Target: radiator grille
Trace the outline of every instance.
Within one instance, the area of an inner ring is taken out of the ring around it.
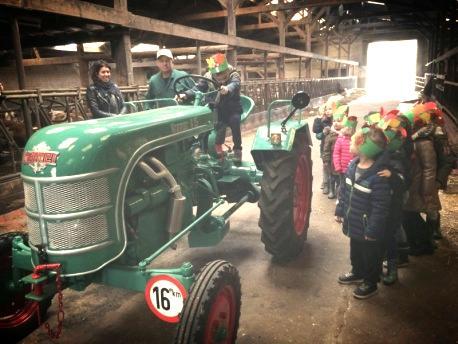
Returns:
[[[51,222],[47,222],[49,248],[58,250],[71,249],[93,245],[108,240],[108,227],[105,215],[101,214],[93,217],[70,220],[71,221]]]
[[[41,238],[39,222],[29,217],[27,217],[27,224],[29,236],[29,242],[34,246],[40,245],[42,244],[42,240]]]
[[[110,200],[109,192],[108,179],[105,177],[95,179],[87,180],[71,183],[64,183],[44,185],[42,188],[43,194],[44,212],[47,214],[53,214],[75,212],[98,207],[109,204]]]
[[[38,210],[36,197],[34,185],[29,184],[27,183],[23,183],[24,191],[24,200],[26,208],[27,208],[32,211],[36,211]]]

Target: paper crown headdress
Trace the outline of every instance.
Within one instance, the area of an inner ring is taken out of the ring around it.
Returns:
[[[402,138],[407,137],[407,131],[405,127],[405,122],[403,122],[400,116],[399,110],[392,110],[385,114],[378,124],[379,127],[383,130],[388,142],[387,141],[387,146],[388,150],[392,151],[396,151],[402,144]]]
[[[225,55],[221,53],[217,53],[206,60],[209,70],[212,74],[216,74],[222,72],[223,72],[229,68],[229,65]]]
[[[356,128],[357,124],[357,117],[353,116],[345,116],[344,121],[343,119],[342,125],[345,127],[352,128],[352,129]]]
[[[429,102],[421,104],[417,104],[413,107],[411,111],[413,115],[413,124],[417,125],[428,124],[432,121],[436,122],[436,123],[441,125],[443,120],[443,113],[437,106],[436,102]]]
[[[377,125],[381,119],[382,116],[380,112],[372,111],[363,117],[366,126],[370,126]]]
[[[348,105],[340,105],[340,103],[339,102],[335,102],[334,104],[333,102],[334,107],[333,112],[333,117],[334,121],[341,121],[347,114],[349,109]]]
[[[380,146],[372,140],[369,136],[369,134],[372,129],[368,127],[364,127],[366,128],[362,128],[355,133],[356,143],[359,147],[359,152],[366,156],[370,158],[374,158],[384,150],[384,148]]]

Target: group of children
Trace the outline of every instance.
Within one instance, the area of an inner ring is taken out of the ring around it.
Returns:
[[[435,247],[434,239],[440,238],[439,212],[441,208],[437,190],[446,187],[448,176],[456,159],[450,151],[443,129],[443,114],[434,102],[418,103],[402,114],[397,110],[386,112],[382,110],[368,113],[361,124],[361,128],[357,130],[357,118],[348,115],[348,106],[340,104],[342,99],[333,98],[320,108],[320,117],[314,120],[313,131],[321,141],[321,155],[323,163],[323,192],[331,199],[337,197],[335,220],[342,225],[343,233],[350,238],[350,253],[351,271],[338,277],[338,282],[342,284],[358,284],[353,293],[355,298],[364,299],[377,293],[377,285],[381,278],[387,286],[397,281],[397,268],[408,263],[408,255],[433,254]],[[383,259],[386,259],[387,273],[383,275]]]

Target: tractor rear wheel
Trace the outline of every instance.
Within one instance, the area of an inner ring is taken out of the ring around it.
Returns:
[[[265,246],[266,251],[273,255],[275,261],[282,262],[291,260],[301,252],[307,233],[311,209],[312,187],[312,170],[311,151],[309,146],[301,144],[301,148],[297,148],[291,152],[280,151],[272,152],[271,156],[263,162],[263,176],[261,182],[261,194],[259,202],[260,212],[259,226],[262,230],[261,239]]]
[[[237,269],[226,261],[217,260],[207,264],[202,268],[197,277],[195,282],[191,287],[189,295],[185,303],[180,322],[175,339],[175,343],[180,344],[188,343],[195,344],[226,344],[235,343],[239,322],[241,302],[241,291],[240,278]]]
[[[13,287],[11,282],[13,282],[12,255],[12,241],[15,236],[22,236],[24,243],[27,243],[27,234],[23,232],[12,232],[0,234],[0,279],[1,283],[0,314],[0,337],[7,343],[14,343],[24,337],[38,327],[39,323],[38,315],[44,320],[48,308],[50,305],[50,301],[44,301],[40,304],[26,299],[24,296],[32,290],[29,285],[22,286],[18,285]],[[25,275],[30,272],[24,272]]]

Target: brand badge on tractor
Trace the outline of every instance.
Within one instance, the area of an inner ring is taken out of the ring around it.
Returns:
[[[187,293],[185,288],[180,281],[173,277],[166,275],[158,275],[149,280],[146,286],[144,296],[150,310],[161,320],[172,323],[176,323],[180,320],[179,316],[184,306],[184,301],[187,297]]]
[[[51,150],[51,149],[47,144],[43,142],[33,147],[31,151],[26,151],[23,153],[22,164],[29,165],[32,169],[35,174],[42,171],[49,165],[56,165],[57,160],[59,153]]]

